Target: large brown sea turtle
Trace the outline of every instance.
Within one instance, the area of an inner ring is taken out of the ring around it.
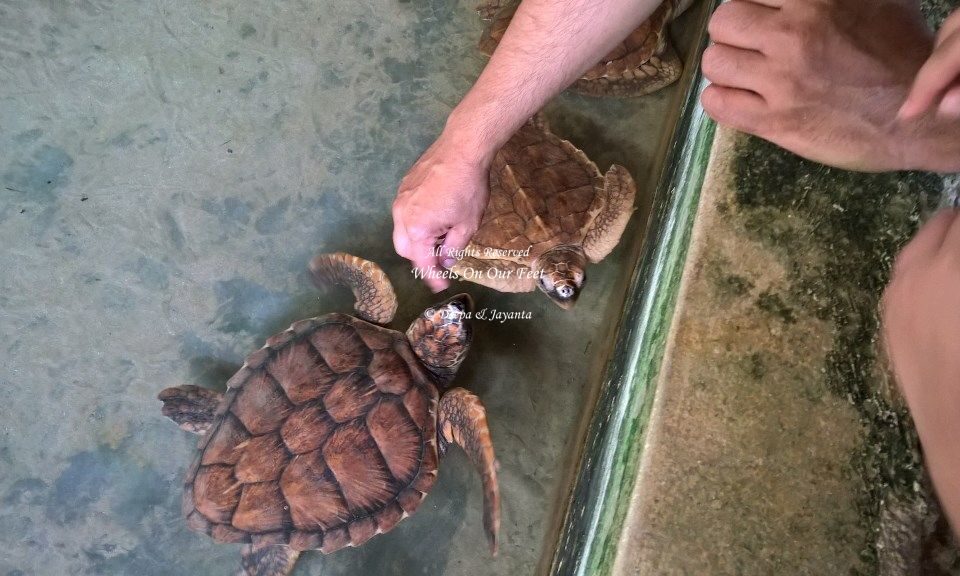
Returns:
[[[652,15],[629,35],[598,63],[588,70],[571,88],[576,91],[587,95],[625,97],[646,95],[674,83],[682,73],[682,63],[670,40],[667,28],[669,24],[692,4],[693,0],[664,0]],[[489,22],[480,42],[480,49],[490,56],[502,38],[519,4],[519,0],[486,0],[476,7],[480,15]]]
[[[563,309],[573,307],[584,281],[586,264],[599,262],[616,246],[632,214],[636,188],[632,178],[625,168],[615,164],[604,174],[575,146],[551,133],[542,117],[537,116],[522,127],[497,153],[489,171],[489,200],[478,229],[456,263],[450,269],[460,277],[504,292],[528,292],[538,288]]]
[[[484,496],[484,525],[491,549],[496,554],[499,519],[499,496],[494,453],[482,403],[464,388],[448,388],[472,341],[468,318],[473,306],[468,294],[457,295],[421,313],[404,334],[373,324],[390,322],[396,310],[396,298],[388,279],[377,265],[343,253],[314,257],[310,269],[316,282],[346,284],[353,289],[360,319],[335,313],[294,323],[289,329],[267,339],[265,346],[248,356],[242,368],[228,381],[226,394],[189,385],[169,388],[160,393],[164,413],[186,430],[202,435],[197,453],[186,475],[182,506],[189,526],[222,542],[243,542],[241,575],[276,576],[288,574],[302,550],[318,549],[324,553],[362,544],[375,535],[386,532],[416,510],[436,480],[438,461],[451,443],[461,446],[481,474]]]

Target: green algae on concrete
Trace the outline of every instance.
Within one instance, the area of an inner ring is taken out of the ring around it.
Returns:
[[[763,141],[719,131],[702,196],[676,317],[658,388],[626,530],[620,544],[615,574],[860,574],[865,575],[960,574],[960,555],[950,529],[938,508],[923,470],[917,439],[878,342],[878,304],[895,255],[936,207],[956,205],[958,178],[918,173],[854,174],[806,162]],[[959,3],[925,0],[922,7],[934,26]]]
[[[913,495],[922,477],[917,439],[904,406],[889,397],[878,376],[878,304],[895,255],[916,231],[924,201],[934,205],[943,188],[941,177],[922,173],[859,174],[828,168],[801,159],[759,139],[745,138],[738,147],[735,160],[734,201],[746,234],[773,252],[787,272],[787,287],[781,297],[802,314],[826,320],[831,326],[831,348],[824,365],[824,381],[829,392],[849,402],[856,410],[864,435],[849,461],[862,481],[857,503],[867,538],[860,544],[866,573],[875,573],[877,560],[876,537],[883,500]]]
[[[720,130],[713,147],[710,171],[702,195],[678,310],[650,421],[640,473],[617,564],[617,574],[909,574],[896,568],[924,563],[942,568],[950,562],[922,560],[923,547],[944,535],[927,525],[937,522],[935,507],[928,503],[915,434],[888,376],[877,343],[878,302],[894,255],[916,230],[925,206],[937,205],[944,183],[939,176],[915,173],[868,175],[834,170],[801,159],[763,141]],[[936,549],[950,553],[949,545],[941,543]]]
[[[860,428],[855,412],[845,400],[834,397],[819,380],[827,351],[821,335],[830,331],[825,321],[799,313],[787,297],[787,270],[769,249],[746,235],[729,183],[733,180],[731,133],[720,130],[714,144],[667,354],[658,384],[638,480],[614,573],[619,574],[844,574],[861,566],[857,547],[849,544],[865,537],[857,525],[856,497],[859,481],[846,460],[857,443]]]

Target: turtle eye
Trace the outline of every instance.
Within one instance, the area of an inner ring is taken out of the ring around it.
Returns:
[[[433,308],[427,308],[424,313],[425,318],[426,317],[432,317],[436,314],[436,310]]]

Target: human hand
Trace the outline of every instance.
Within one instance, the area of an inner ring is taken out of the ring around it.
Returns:
[[[933,38],[914,0],[882,0],[876,3],[859,0],[732,0],[719,6],[708,25],[713,43],[703,55],[703,73],[712,83],[701,96],[704,109],[717,121],[768,140],[806,158],[842,168],[872,171],[919,169],[946,171],[960,169],[960,124],[917,120],[897,120],[896,116],[914,78],[930,53]]]
[[[881,309],[884,341],[899,385],[917,428],[928,469],[944,508],[954,527],[960,529],[960,211],[946,210],[927,223],[899,255],[894,266],[892,278],[884,295]]]
[[[443,269],[453,264],[452,252],[465,248],[480,222],[489,196],[487,177],[489,162],[485,154],[477,154],[474,146],[445,130],[438,140],[420,157],[401,182],[392,210],[394,222],[393,242],[397,253],[410,260],[416,270],[423,274],[423,279],[434,293],[444,289],[450,284],[443,274]]]
[[[937,36],[933,53],[918,73],[907,99],[900,110],[899,117],[903,119],[913,119],[921,116],[935,107],[940,115],[950,118],[960,118],[960,10],[957,10],[944,22]]]

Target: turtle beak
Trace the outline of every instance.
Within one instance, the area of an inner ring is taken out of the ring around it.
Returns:
[[[465,314],[473,311],[474,307],[473,301],[470,295],[466,293],[462,293],[452,297],[440,305],[442,307],[447,307],[451,312]]]

